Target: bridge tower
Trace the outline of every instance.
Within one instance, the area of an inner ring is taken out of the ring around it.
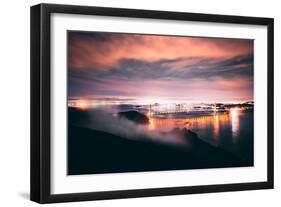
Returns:
[[[216,102],[214,104],[214,115],[216,115],[217,111]]]

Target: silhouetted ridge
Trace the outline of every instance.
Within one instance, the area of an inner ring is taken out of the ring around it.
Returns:
[[[108,173],[127,172],[150,171],[169,170],[194,169],[248,166],[233,155],[219,148],[210,145],[199,139],[195,133],[184,129],[181,133],[187,133],[186,136],[191,145],[191,148],[183,147],[150,141],[143,139],[135,140],[123,138],[112,134],[96,130],[87,129],[73,125],[69,125],[68,150],[68,174],[72,175],[79,174]]]

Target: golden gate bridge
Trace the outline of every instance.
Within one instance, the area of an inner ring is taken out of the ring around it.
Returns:
[[[193,113],[212,113],[214,114],[218,112],[226,112],[227,110],[223,107],[220,104],[219,106],[215,103],[213,104],[204,104],[198,105],[178,104],[150,104],[146,107],[148,107],[148,114],[151,115],[165,115],[174,114]]]

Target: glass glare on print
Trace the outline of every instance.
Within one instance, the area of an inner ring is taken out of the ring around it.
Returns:
[[[254,64],[254,41],[250,39],[238,39],[176,36],[80,31],[67,31],[68,95],[68,175],[128,172],[236,167],[253,166],[254,161],[253,148],[254,138],[253,134],[254,126],[253,70]]]

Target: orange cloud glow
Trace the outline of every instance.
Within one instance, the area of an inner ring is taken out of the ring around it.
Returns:
[[[80,69],[80,70],[93,68],[98,69],[105,69],[113,65],[118,63],[118,61],[124,58],[129,59],[135,59],[147,61],[154,61],[164,59],[170,59],[194,57],[213,58],[229,58],[242,55],[247,55],[253,53],[253,48],[251,42],[252,41],[244,40],[205,38],[169,36],[120,34],[116,34],[111,36],[109,41],[102,41],[92,38],[80,38],[74,35],[70,40],[69,49],[69,65],[71,68]]]

